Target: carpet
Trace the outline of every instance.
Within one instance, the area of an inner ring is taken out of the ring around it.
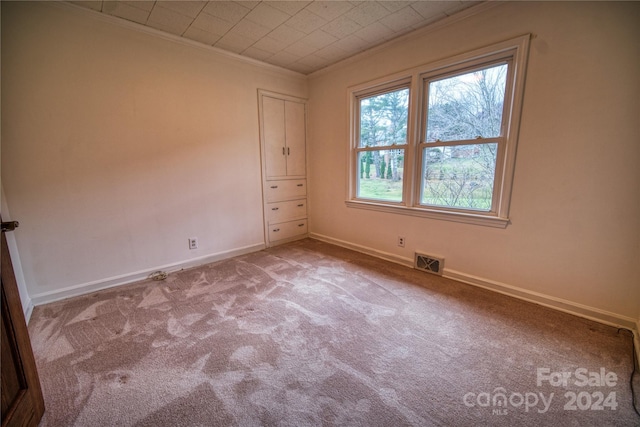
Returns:
[[[629,332],[412,269],[318,241],[307,239],[172,274],[165,281],[145,281],[35,307],[29,326],[47,408],[40,426],[473,426],[478,425],[507,426],[640,426],[640,418],[633,410],[629,380],[633,369],[632,338]]]

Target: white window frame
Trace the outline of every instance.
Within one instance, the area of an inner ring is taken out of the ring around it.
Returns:
[[[513,180],[524,89],[526,65],[530,38],[529,34],[519,37],[389,76],[348,88],[350,119],[349,167],[346,205],[351,208],[358,208],[503,228],[509,224],[509,209]],[[427,103],[426,96],[429,79],[435,76],[442,76],[485,64],[491,64],[499,61],[508,61],[510,69],[505,96],[503,129],[499,144],[496,165],[492,208],[488,212],[420,204],[422,159],[421,150],[424,145],[426,109]],[[409,101],[407,143],[405,147],[403,186],[403,200],[398,202],[357,198],[359,117],[359,99],[401,87],[410,87]]]
[[[356,112],[353,116],[353,125],[351,129],[351,139],[353,142],[351,161],[351,170],[353,170],[354,177],[350,191],[358,200],[370,203],[379,203],[394,206],[406,206],[406,198],[407,190],[405,177],[407,172],[407,157],[408,153],[411,149],[410,141],[412,140],[411,129],[412,94],[413,90],[411,76],[398,76],[390,81],[385,81],[372,87],[368,87],[363,91],[357,91],[353,92],[352,103],[352,111]],[[407,131],[407,140],[405,144],[399,145],[368,147],[359,147],[360,127],[360,119],[359,108],[361,99],[375,96],[405,88],[409,90],[409,101]],[[358,188],[357,176],[359,172],[358,156],[361,152],[381,150],[392,150],[401,148],[404,152],[403,200],[399,202],[362,198],[357,198]]]

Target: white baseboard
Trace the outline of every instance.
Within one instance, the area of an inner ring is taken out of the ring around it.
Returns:
[[[601,323],[616,327],[621,327],[632,330],[637,337],[640,327],[640,321],[632,318],[559,298],[491,280],[446,268],[444,268],[442,276],[516,298],[541,305]],[[413,268],[413,258],[402,257],[360,245],[316,233],[310,233],[311,238],[333,244]]]
[[[31,316],[34,308],[34,304],[32,299],[28,297],[26,307],[23,307],[24,315],[26,324],[28,325]]]
[[[161,270],[169,273],[206,264],[217,261],[261,250],[265,248],[264,242],[255,244],[220,252],[165,265],[155,267],[135,272],[71,286],[56,290],[33,295],[30,304],[32,310],[34,305],[36,306],[84,294],[131,283],[147,279],[149,275],[153,272]]]
[[[310,233],[308,237],[315,239],[359,252],[409,267],[413,267],[413,258],[410,259],[386,252],[338,239],[316,233]]]
[[[567,300],[524,289],[503,283],[479,277],[453,270],[445,268],[443,276],[448,278],[496,292],[547,307],[612,326],[617,327],[621,327],[632,330],[636,330],[637,326],[633,318],[577,303]]]
[[[559,298],[519,288],[499,282],[481,278],[445,268],[443,276],[455,280],[530,302],[601,323],[614,327],[628,329],[633,335],[633,342],[638,366],[640,366],[640,320],[636,321],[632,318]]]

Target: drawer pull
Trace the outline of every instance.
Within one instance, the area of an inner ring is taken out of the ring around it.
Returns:
[[[306,224],[302,223],[297,225],[299,226],[297,227],[302,227]]]
[[[275,229],[273,229],[273,232],[277,232],[281,230],[278,228]]]
[[[303,207],[305,205],[301,203],[301,204],[296,205],[299,207]]]
[[[301,187],[305,184],[297,184],[298,187]]]
[[[273,189],[275,189],[279,187],[276,185],[269,187]]]
[[[285,147],[282,147],[282,154],[285,155]]]
[[[272,207],[272,211],[276,211],[280,209],[278,207],[274,207],[273,209]]]

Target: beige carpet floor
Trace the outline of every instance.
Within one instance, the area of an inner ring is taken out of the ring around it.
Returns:
[[[629,382],[633,367],[632,339],[628,332],[394,264],[314,240],[305,240],[172,274],[164,281],[146,281],[36,307],[29,325],[47,407],[41,426],[494,426],[639,426],[640,418],[633,410]]]

